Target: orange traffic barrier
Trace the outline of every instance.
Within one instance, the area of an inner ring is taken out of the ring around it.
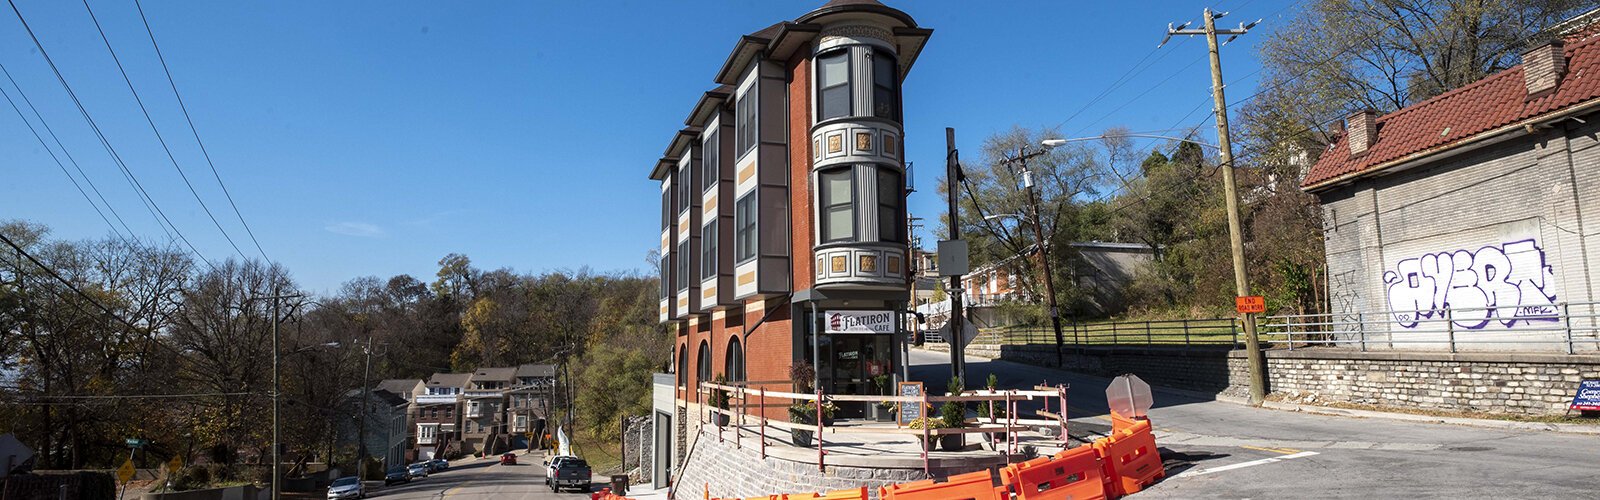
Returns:
[[[1052,457],[1043,457],[1007,466],[1000,471],[1002,484],[1020,500],[1095,500],[1108,498],[1106,480],[1097,450],[1091,446],[1080,446],[1060,453]]]
[[[1109,414],[1112,421],[1112,428],[1114,434],[1131,428],[1135,423],[1143,421],[1148,421],[1148,417],[1125,417],[1113,411]]]
[[[1103,468],[1111,484],[1111,492],[1117,495],[1126,495],[1135,493],[1165,476],[1165,470],[1158,452],[1149,420],[1136,422],[1129,428],[1096,441],[1093,446],[1100,454],[1103,460]]]
[[[949,477],[946,482],[936,482],[932,480],[926,480],[887,486],[880,489],[879,500],[1001,500],[1006,498],[1004,487],[995,487],[988,470],[983,470]]]
[[[859,488],[830,491],[826,493],[816,494],[809,498],[831,500],[868,500],[868,492],[866,487],[859,487]],[[797,500],[802,497],[790,495]]]

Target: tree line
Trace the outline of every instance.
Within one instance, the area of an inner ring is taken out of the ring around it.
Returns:
[[[370,386],[385,378],[427,378],[430,374],[527,363],[571,363],[579,432],[610,439],[618,434],[615,414],[648,408],[649,374],[667,364],[670,340],[655,319],[658,295],[656,277],[633,272],[599,273],[583,270],[528,274],[506,269],[480,270],[463,254],[446,255],[430,282],[407,275],[354,278],[328,297],[301,291],[287,267],[260,261],[199,261],[174,246],[111,237],[78,241],[52,240],[47,227],[24,221],[0,222],[0,233],[23,249],[0,247],[0,433],[12,433],[37,452],[37,468],[89,468],[114,466],[127,456],[126,438],[148,438],[150,465],[176,455],[220,464],[259,463],[269,454],[272,375],[272,322],[278,320],[283,440],[289,461],[307,455],[353,458],[354,449],[333,447],[337,423],[354,418],[342,403],[367,380]],[[370,352],[371,374],[362,376]]]

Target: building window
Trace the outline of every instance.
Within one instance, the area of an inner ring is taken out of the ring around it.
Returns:
[[[664,300],[671,292],[671,273],[673,269],[670,262],[670,254],[663,254],[660,259],[659,269],[660,271],[660,295]]]
[[[708,342],[702,341],[699,351],[699,357],[697,361],[698,370],[698,377],[697,384],[708,382],[712,379],[712,365],[710,361],[711,354],[711,350]]]
[[[725,370],[729,381],[734,382],[740,382],[745,380],[745,370],[744,355],[741,345],[739,341],[739,337],[735,336],[730,338],[728,347],[725,358]]]
[[[747,152],[755,147],[757,140],[756,117],[756,92],[754,86],[751,89],[738,97],[736,103],[736,150],[738,156],[742,156]]]
[[[681,345],[678,354],[677,366],[678,386],[681,388],[686,387],[689,374],[687,370],[687,350],[686,345]]]
[[[849,52],[847,48],[820,55],[816,60],[818,99],[817,110],[817,121],[851,115],[851,101]]]
[[[901,191],[901,175],[896,171],[886,168],[879,168],[877,172],[879,215],[879,241],[890,242],[897,242],[904,241],[903,236],[904,226],[901,221],[902,205],[904,201]]]
[[[719,140],[716,132],[712,131],[707,136],[702,146],[702,171],[703,191],[708,191],[714,188],[720,179],[719,146]]]
[[[662,215],[661,228],[664,231],[670,228],[673,220],[673,205],[672,200],[673,188],[669,182],[667,182],[662,192]]]
[[[717,232],[718,228],[717,220],[713,219],[703,227],[702,237],[701,280],[709,279],[717,275],[717,253],[718,249],[717,240],[718,237]]]
[[[853,203],[853,169],[846,167],[824,171],[819,174],[821,222],[821,236],[824,243],[855,240],[855,213]]]
[[[685,240],[679,243],[677,274],[678,278],[677,283],[679,292],[686,291],[689,287],[690,276],[689,271],[689,262],[691,258],[689,252],[689,241]]]
[[[693,186],[689,162],[685,162],[679,170],[678,176],[679,200],[679,213],[686,213],[692,204],[691,195]]]
[[[739,199],[736,204],[735,214],[737,262],[743,263],[756,257],[756,209],[754,191]]]
[[[874,77],[873,111],[875,117],[899,121],[899,99],[897,75],[897,63],[894,57],[887,52],[879,50],[871,53]]]

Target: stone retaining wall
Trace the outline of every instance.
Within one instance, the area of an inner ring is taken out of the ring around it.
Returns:
[[[769,445],[767,458],[762,458],[749,439],[741,449],[731,439],[719,442],[714,427],[708,425],[703,427],[673,487],[677,498],[703,498],[708,488],[711,497],[763,497],[775,494],[805,494],[866,486],[872,499],[877,499],[877,489],[890,484],[927,479],[919,458],[902,460],[886,458],[883,466],[850,466],[828,465],[825,472],[816,465],[814,450],[792,449],[780,454],[780,448]],[[934,477],[943,477],[993,467],[988,463],[1002,458],[994,456],[975,460],[946,459],[934,462],[930,470]],[[811,460],[799,459],[800,455],[810,454]],[[830,461],[843,461],[831,457]]]
[[[1269,392],[1295,400],[1321,403],[1336,402],[1412,408],[1527,415],[1563,415],[1581,379],[1600,378],[1600,355],[1527,353],[1456,353],[1421,351],[1366,351],[1325,348],[1291,350],[1279,349],[1265,351]],[[1202,347],[1092,347],[1080,349],[1066,348],[1062,366],[1066,370],[1108,377],[1132,372],[1153,385],[1236,395],[1247,394],[1248,370],[1245,351]],[[967,354],[1044,366],[1058,367],[1054,345],[974,345],[968,347]]]

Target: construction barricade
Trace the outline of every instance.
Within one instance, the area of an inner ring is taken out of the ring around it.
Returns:
[[[868,491],[866,487],[859,487],[859,488],[839,490],[808,496],[788,495],[787,498],[796,500],[803,499],[846,500],[868,500]]]
[[[951,476],[944,482],[937,482],[933,480],[925,480],[893,485],[880,488],[879,500],[1003,500],[1009,498],[1004,492],[1004,487],[996,487],[988,469],[975,472]]]
[[[1165,476],[1165,471],[1148,420],[1142,420],[1134,423],[1126,429],[1116,431],[1110,436],[1096,441],[1093,445],[1102,458],[1104,472],[1110,483],[1109,491],[1119,496],[1135,493]]]
[[[1015,494],[1018,500],[1097,500],[1115,496],[1108,493],[1108,481],[1102,470],[1102,462],[1097,450],[1091,446],[1080,446],[1060,453],[1052,457],[1043,457],[1011,465],[1000,470],[1001,482],[1009,492]]]

